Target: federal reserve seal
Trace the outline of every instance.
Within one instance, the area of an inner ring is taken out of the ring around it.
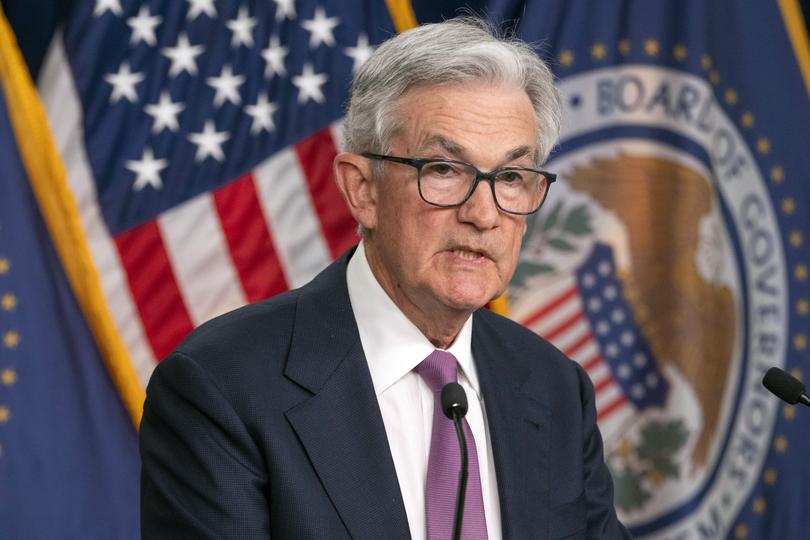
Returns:
[[[755,152],[717,100],[710,82],[690,73],[657,66],[633,64],[586,71],[561,80],[560,88],[565,107],[561,145],[547,166],[561,177],[542,211],[531,220],[517,272],[509,289],[511,316],[545,337],[587,370],[596,389],[598,418],[605,441],[605,456],[614,478],[616,511],[635,535],[650,538],[724,538],[761,474],[779,407],[760,385],[761,376],[770,365],[784,365],[788,336],[788,278],[781,229]]]

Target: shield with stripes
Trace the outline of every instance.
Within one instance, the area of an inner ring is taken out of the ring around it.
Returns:
[[[611,441],[638,412],[654,406],[661,407],[667,400],[670,385],[661,373],[649,344],[636,323],[634,312],[626,300],[623,284],[618,278],[611,247],[601,243],[595,243],[585,261],[572,272],[557,276],[514,301],[514,318],[550,341],[565,354],[580,364],[588,374],[594,386],[598,421],[605,437]],[[518,281],[528,278],[519,274]],[[521,271],[526,272],[525,264]]]

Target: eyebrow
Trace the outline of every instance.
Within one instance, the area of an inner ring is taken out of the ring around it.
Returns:
[[[454,142],[441,135],[432,135],[419,145],[419,149],[423,151],[428,148],[436,146],[440,147],[450,154],[459,157],[464,157],[466,153],[463,147],[457,143]]]
[[[438,146],[453,156],[469,162],[469,157],[464,147],[455,142],[440,135],[431,135],[418,147],[422,150],[436,146]],[[508,151],[505,155],[505,162],[513,161],[528,156],[534,161],[535,148],[528,146],[521,146]]]

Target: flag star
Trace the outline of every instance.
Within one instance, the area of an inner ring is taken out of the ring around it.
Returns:
[[[132,33],[130,41],[130,45],[136,45],[141,41],[145,41],[149,45],[155,46],[157,39],[155,33],[155,28],[162,22],[162,17],[156,15],[152,16],[147,5],[142,5],[137,16],[127,19],[127,25],[132,28]]]
[[[116,103],[123,97],[133,104],[138,98],[135,86],[144,79],[143,73],[131,73],[128,62],[122,62],[118,72],[105,75],[104,79],[113,86],[112,92],[110,98],[110,103]]]
[[[127,169],[135,173],[136,177],[132,188],[136,191],[142,190],[145,186],[150,185],[155,189],[161,189],[163,185],[159,173],[168,166],[168,160],[164,159],[155,159],[153,152],[148,146],[144,150],[141,160],[128,160],[125,165]]]
[[[15,295],[11,293],[7,293],[3,295],[2,300],[0,300],[0,304],[4,310],[8,311],[12,311],[16,308],[17,304],[17,300]]]
[[[94,17],[98,17],[109,11],[116,15],[122,15],[123,11],[119,0],[96,0],[94,9],[93,14]]]
[[[237,18],[226,22],[226,25],[232,33],[231,47],[237,47],[240,45],[244,45],[248,47],[252,47],[254,43],[252,30],[258,23],[256,17],[250,17],[247,6],[241,6],[238,11]]]
[[[215,89],[214,105],[218,107],[222,105],[226,100],[235,105],[241,104],[241,98],[238,91],[238,87],[244,83],[246,78],[242,75],[233,75],[232,69],[229,65],[225,65],[220,73],[219,77],[208,77],[206,81],[208,85]]]
[[[172,102],[168,91],[162,91],[159,100],[156,104],[149,104],[144,107],[145,112],[151,116],[153,120],[152,132],[156,134],[161,132],[167,128],[172,131],[179,131],[179,125],[177,115],[186,108],[182,103],[176,102]]]
[[[359,69],[371,55],[375,51],[373,47],[369,45],[367,36],[363,33],[360,33],[358,37],[357,44],[355,47],[349,47],[344,49],[344,53],[355,61],[351,72],[356,73]]]
[[[187,35],[182,32],[178,37],[177,44],[173,47],[164,47],[160,52],[172,62],[169,71],[169,77],[175,77],[184,71],[192,75],[197,75],[196,57],[203,53],[205,47],[201,45],[190,45]]]
[[[260,93],[255,104],[245,106],[245,111],[253,120],[251,130],[251,134],[257,134],[264,130],[269,132],[275,130],[275,125],[273,121],[272,115],[278,108],[274,102],[268,102],[268,97],[266,93]]]
[[[322,73],[318,74],[314,73],[312,65],[308,63],[303,66],[303,70],[301,76],[294,76],[292,79],[293,84],[299,89],[298,102],[304,104],[310,99],[314,100],[318,103],[322,103],[326,100],[320,87],[328,81],[328,76]]]
[[[16,373],[12,368],[7,368],[2,371],[2,374],[0,374],[0,378],[5,386],[10,386],[16,383],[17,377]]]
[[[200,162],[211,156],[217,161],[223,161],[225,156],[221,146],[226,141],[231,138],[229,132],[217,132],[212,120],[207,120],[201,133],[190,133],[189,140],[197,146],[197,151],[195,157],[195,161]]]
[[[316,48],[322,43],[332,47],[335,43],[335,39],[333,33],[334,28],[340,24],[340,19],[336,17],[327,17],[323,8],[317,6],[313,19],[303,21],[301,24],[303,28],[310,32],[310,39],[309,44],[310,48]]]
[[[187,14],[187,19],[190,21],[196,19],[200,14],[204,14],[210,18],[215,18],[217,14],[214,4],[214,0],[186,0],[190,5]]]
[[[290,50],[286,47],[282,47],[278,37],[271,37],[267,48],[262,50],[261,55],[266,62],[265,73],[265,77],[270,78],[274,75],[278,75],[282,76],[286,75],[286,70],[284,64],[284,59]]]
[[[277,21],[286,18],[291,19],[289,20],[295,19],[296,15],[294,4],[294,0],[273,0],[277,4],[275,18]]]

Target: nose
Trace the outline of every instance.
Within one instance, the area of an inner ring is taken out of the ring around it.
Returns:
[[[500,212],[496,205],[490,184],[485,180],[482,179],[477,185],[474,192],[466,202],[458,208],[458,220],[464,223],[470,223],[480,230],[486,230],[496,227],[500,214]]]

